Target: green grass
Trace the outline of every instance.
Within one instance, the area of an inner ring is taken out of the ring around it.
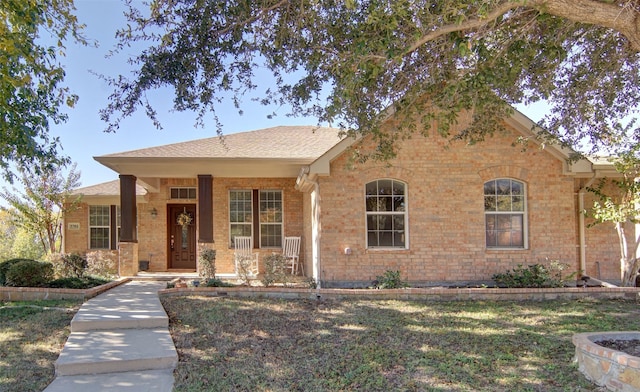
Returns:
[[[639,302],[629,301],[466,302],[441,303],[389,301],[328,301],[324,302],[196,297],[174,297],[161,299],[170,317],[170,329],[181,359],[175,373],[175,391],[509,391],[595,391],[600,390],[585,379],[572,362],[574,350],[570,337],[576,332],[618,330],[640,330]]]
[[[11,302],[4,303],[0,301],[0,391],[41,391],[54,379],[54,364],[69,334],[69,327],[71,319],[81,304],[79,301],[51,301]]]

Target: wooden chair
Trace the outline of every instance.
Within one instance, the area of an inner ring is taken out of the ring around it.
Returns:
[[[251,237],[247,237],[235,236],[234,241],[235,251],[234,256],[236,273],[240,275],[245,275],[248,277],[257,277],[259,269],[259,254],[253,252]]]
[[[300,249],[301,237],[285,237],[283,244],[283,255],[290,266],[292,275],[297,275],[299,270],[300,270],[304,276],[304,268],[299,259],[299,253]]]

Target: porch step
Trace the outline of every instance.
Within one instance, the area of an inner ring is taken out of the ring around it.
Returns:
[[[80,332],[96,330],[155,328],[168,328],[168,317],[157,295],[157,290],[164,285],[155,283],[146,290],[146,286],[153,283],[135,282],[127,283],[127,287],[120,287],[113,289],[108,292],[85,303],[73,318],[70,324],[72,332]],[[137,291],[133,295],[126,292],[129,287],[138,287]]]
[[[115,392],[171,392],[173,389],[174,378],[172,369],[164,369],[160,370],[150,370],[137,372],[115,373],[83,375],[65,376],[57,377],[45,390],[45,392]]]
[[[57,376],[67,376],[83,374],[98,374],[122,372],[131,372],[158,369],[173,369],[178,361],[177,353],[167,327],[158,329],[121,329],[106,331],[72,332],[69,337],[55,365]]]

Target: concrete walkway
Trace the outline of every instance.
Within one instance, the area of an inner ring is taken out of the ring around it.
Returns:
[[[157,291],[166,287],[166,282],[150,281],[132,281],[110,290],[86,302],[80,309],[71,322],[71,333],[55,365],[56,378],[43,392],[129,391],[144,392],[170,392],[174,386],[173,371],[178,361],[177,353],[168,330],[168,318],[158,298]]]

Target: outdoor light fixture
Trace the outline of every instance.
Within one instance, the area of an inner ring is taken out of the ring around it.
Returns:
[[[155,219],[157,217],[158,213],[157,209],[155,207],[150,210],[151,217]]]

